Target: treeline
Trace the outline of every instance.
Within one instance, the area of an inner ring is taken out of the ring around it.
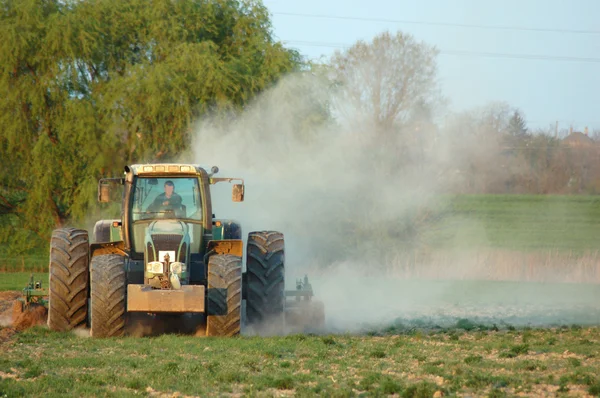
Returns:
[[[464,174],[461,183],[456,186],[456,193],[526,194],[580,194],[595,195],[600,193],[600,143],[592,141],[581,144],[575,144],[544,135],[526,137],[506,145],[499,143],[495,147],[489,148],[479,156],[473,158],[470,163],[470,170]]]
[[[600,144],[596,136],[580,132],[571,132],[559,135],[552,129],[539,129],[530,132],[520,110],[513,110],[506,104],[493,104],[483,110],[461,115],[448,123],[444,132],[449,139],[443,142],[451,153],[460,155],[460,158],[448,172],[447,190],[455,193],[500,194],[600,194]]]

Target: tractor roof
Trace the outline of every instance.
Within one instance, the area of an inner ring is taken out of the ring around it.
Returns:
[[[206,174],[206,170],[199,165],[193,164],[165,163],[153,163],[149,164],[137,164],[126,166],[125,171],[126,173],[130,172],[134,175],[147,175],[168,174],[166,175],[184,174],[188,175],[193,174]]]

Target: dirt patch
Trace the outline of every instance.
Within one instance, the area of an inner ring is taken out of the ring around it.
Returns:
[[[22,302],[17,299],[21,296],[21,292],[15,291],[7,291],[5,292],[0,292],[0,327],[4,327],[0,332],[0,342],[10,338],[15,331],[20,331],[38,325],[45,325],[47,318],[47,310],[44,306],[37,304],[33,304],[25,310]]]
[[[19,331],[36,326],[41,325],[45,325],[47,320],[47,309],[43,306],[34,304],[27,309],[17,315],[18,310],[13,313],[17,316],[13,319],[13,328]]]
[[[20,295],[20,292],[7,291],[3,292],[0,292],[0,327],[8,327],[12,326],[13,320],[13,314],[15,303]]]
[[[0,312],[2,312],[9,308],[12,303],[12,301],[16,299],[21,296],[21,292],[19,291],[0,291]]]
[[[9,340],[16,332],[16,330],[12,328],[8,327],[4,328],[0,328],[0,345]]]
[[[12,379],[16,381],[20,381],[21,380],[17,374],[9,373],[7,373],[0,371],[0,380],[3,379],[8,379],[8,378]]]
[[[17,299],[17,298],[21,296],[21,293],[17,291],[5,291],[0,293],[0,326],[9,326],[4,324],[2,320],[5,318],[12,322],[12,311],[14,303]]]

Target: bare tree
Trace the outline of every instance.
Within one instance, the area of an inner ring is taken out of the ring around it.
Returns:
[[[504,102],[495,101],[488,104],[476,111],[479,122],[479,128],[487,133],[497,134],[505,134],[509,128],[511,113],[513,109],[510,105]]]
[[[332,56],[333,77],[339,88],[345,111],[352,115],[354,120],[360,115],[377,134],[382,135],[401,130],[410,120],[414,112],[422,110],[425,104],[433,103],[437,97],[437,85],[435,79],[437,71],[436,60],[437,50],[424,43],[417,42],[413,36],[400,32],[394,35],[385,32],[375,37],[370,43],[359,41],[346,51],[338,51]]]

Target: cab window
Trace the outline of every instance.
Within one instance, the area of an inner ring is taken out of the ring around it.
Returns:
[[[133,203],[133,221],[170,218],[168,219],[188,219],[201,221],[202,217],[202,211],[201,199],[199,195],[198,179],[193,177],[181,178],[145,178],[138,178],[134,188]]]

